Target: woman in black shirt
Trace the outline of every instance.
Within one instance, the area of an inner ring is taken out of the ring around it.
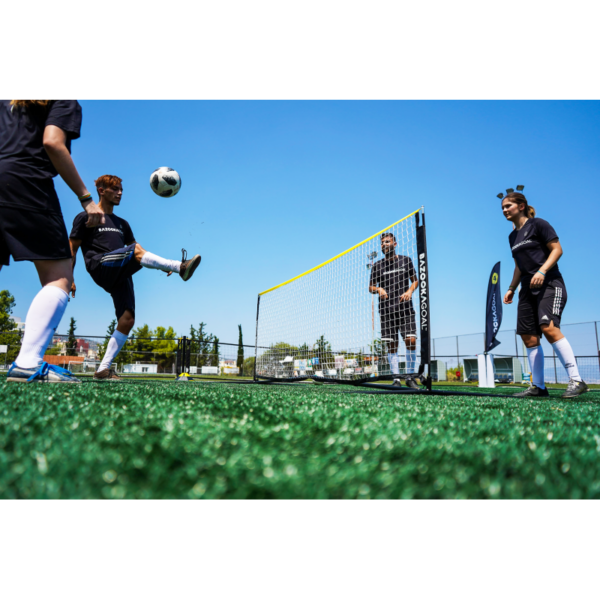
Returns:
[[[567,300],[567,293],[564,281],[557,265],[563,251],[556,232],[547,221],[535,217],[535,209],[529,205],[524,195],[518,192],[511,192],[502,199],[502,210],[505,218],[513,223],[514,228],[509,237],[515,268],[511,284],[503,299],[505,304],[512,303],[516,286],[521,285],[518,303],[517,331],[527,348],[528,359],[532,375],[532,385],[525,391],[514,396],[521,397],[548,397],[544,382],[544,356],[540,340],[542,333],[554,349],[570,379],[564,398],[571,398],[588,391],[587,385],[581,379],[571,346],[560,330],[561,317]]]
[[[64,383],[79,383],[70,372],[45,362],[42,357],[66,309],[72,282],[71,251],[59,201],[52,180],[58,173],[77,196],[88,216],[87,226],[93,227],[103,222],[103,214],[93,201],[74,164],[70,154],[71,140],[79,138],[82,118],[81,107],[77,101],[0,100],[0,266],[8,266],[11,255],[15,261],[31,261],[35,265],[42,287],[34,299],[27,314],[25,332],[19,354],[9,371],[7,380],[20,382],[45,381]]]

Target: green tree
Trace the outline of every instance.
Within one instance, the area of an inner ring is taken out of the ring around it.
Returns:
[[[75,335],[76,327],[76,320],[72,317],[71,317],[69,326],[67,344],[66,342],[67,353],[66,351],[67,356],[76,356],[77,350],[77,339]]]
[[[197,332],[197,358],[196,363],[198,367],[207,366],[218,366],[218,355],[215,365],[212,364],[211,355],[213,351],[214,340],[214,336],[205,331],[206,323],[202,322],[199,325]]]
[[[106,332],[106,336],[103,343],[98,346],[98,359],[102,360],[106,352],[109,341],[112,335],[116,329],[117,323],[116,319],[113,319],[110,323],[108,327]]]
[[[246,358],[243,363],[243,375],[246,376],[252,377],[254,374],[254,370],[255,358],[256,357],[253,356]]]
[[[148,325],[146,324],[135,329],[129,343],[127,345],[127,358],[130,363],[140,362],[143,363],[149,363],[153,362],[153,341],[146,338],[151,338],[154,332],[150,329]]]
[[[315,354],[319,359],[319,365],[320,369],[327,368],[334,368],[335,363],[334,358],[332,351],[330,342],[326,341],[322,334],[315,343],[313,350]]]
[[[212,341],[212,351],[211,362],[215,364],[212,366],[219,366],[219,355],[220,351],[219,346],[219,338],[215,336],[213,336]]]
[[[155,354],[155,358],[158,363],[159,369],[165,371],[170,371],[176,360],[176,354],[177,346],[176,333],[172,327],[167,328],[158,326],[153,334],[157,339],[151,342]]]
[[[0,345],[8,345],[8,351],[5,357],[6,363],[12,363],[20,351],[21,341],[21,333],[16,330],[14,321],[11,316],[15,303],[14,298],[7,289],[0,291],[0,332],[7,332],[5,333],[0,333]]]
[[[243,341],[242,332],[242,325],[238,325],[239,331],[238,347],[237,360],[237,366],[239,369],[239,373],[241,374],[243,373],[244,357]]]

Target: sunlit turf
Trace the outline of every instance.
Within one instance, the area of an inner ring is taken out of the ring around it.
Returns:
[[[0,498],[595,498],[600,497],[600,391],[592,391],[577,400],[561,400],[559,390],[551,390],[551,399],[533,400],[500,397],[418,396],[365,393],[342,386],[151,382],[98,383],[87,381],[80,386],[0,383]]]

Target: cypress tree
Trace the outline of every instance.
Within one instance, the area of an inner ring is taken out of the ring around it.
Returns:
[[[67,350],[67,356],[76,356],[77,344],[77,340],[75,335],[76,327],[76,320],[71,316],[70,323],[68,333],[68,338],[66,346]]]
[[[238,325],[239,331],[238,348],[237,359],[237,366],[239,369],[239,374],[242,375],[243,373],[244,354],[243,343],[242,328],[241,324]]]

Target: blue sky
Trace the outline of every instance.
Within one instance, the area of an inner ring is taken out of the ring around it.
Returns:
[[[237,324],[242,323],[246,343],[253,343],[257,293],[301,273],[367,237],[424,204],[426,210],[431,278],[432,330],[434,337],[483,331],[487,279],[494,262],[502,260],[502,286],[507,288],[513,265],[507,240],[511,228],[501,215],[497,193],[521,183],[530,202],[558,231],[565,253],[560,263],[569,294],[564,323],[600,319],[593,259],[597,256],[600,177],[600,103],[591,101],[302,101],[83,101],[83,137],[72,144],[75,162],[90,191],[97,176],[108,173],[123,177],[124,196],[117,214],[130,222],[137,240],[149,251],[178,260],[181,248],[203,255],[202,265],[190,282],[145,269],[136,275],[137,324],[172,326],[182,335],[202,320],[223,341],[237,341]],[[65,332],[71,315],[77,319],[79,334],[102,335],[114,314],[111,298],[92,282],[80,257],[76,269],[77,297],[71,302],[59,331]],[[1,289],[9,289],[18,303],[14,314],[22,318],[39,287],[32,264],[15,263],[1,271]],[[149,175],[158,166],[169,166],[179,171],[183,182],[181,192],[173,199],[158,198],[149,187]],[[58,177],[55,182],[69,230],[80,203]],[[505,307],[503,329],[513,329],[516,322],[516,306]]]

